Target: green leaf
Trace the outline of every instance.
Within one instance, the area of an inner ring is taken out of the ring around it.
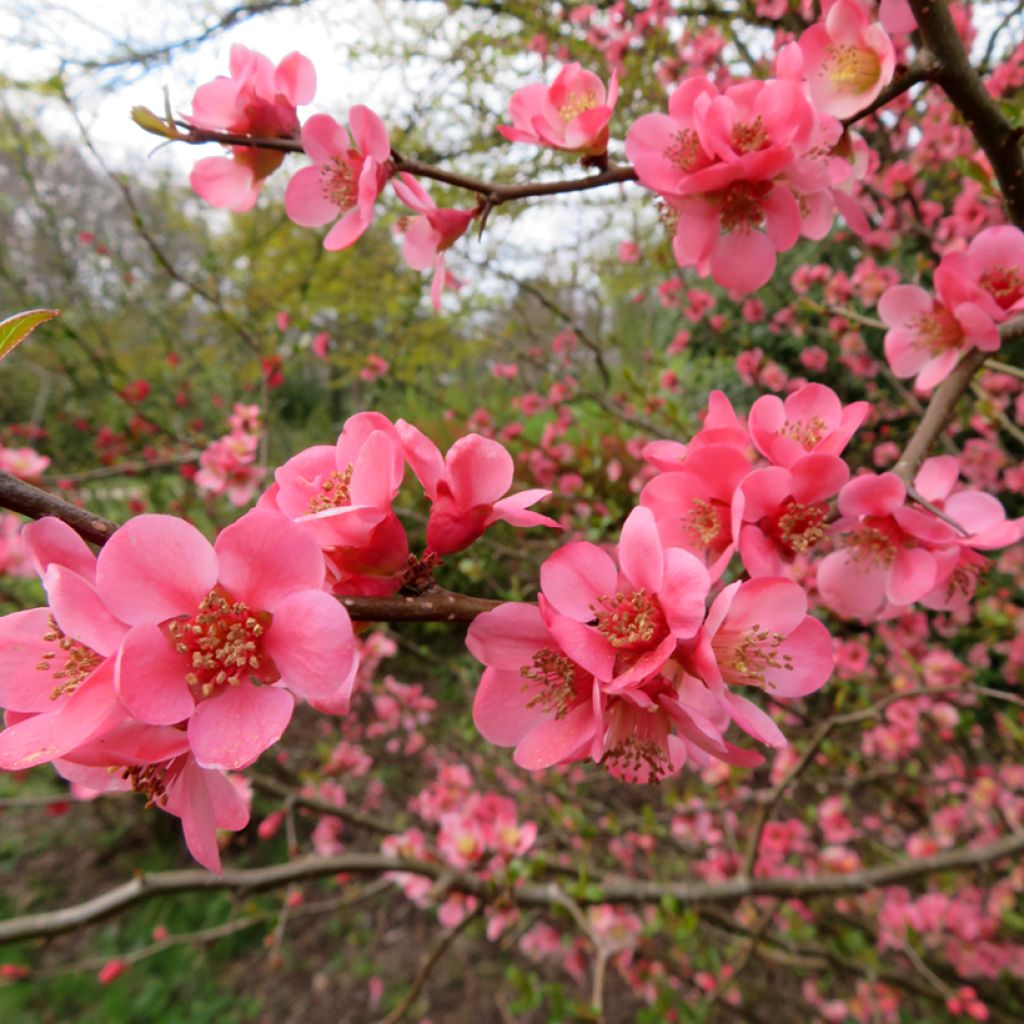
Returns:
[[[165,120],[144,106],[134,106],[131,111],[131,117],[133,121],[147,132],[169,139],[175,140],[184,137],[170,121]]]
[[[0,361],[4,358],[39,325],[59,315],[60,310],[48,309],[40,309],[23,312],[10,317],[0,322]]]

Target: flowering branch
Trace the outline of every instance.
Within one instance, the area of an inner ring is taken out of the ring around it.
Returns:
[[[88,901],[65,908],[0,921],[0,943],[62,934],[104,919],[152,897],[188,891],[227,890],[249,892],[269,890],[299,881],[326,877],[340,873],[369,874],[398,871],[438,880],[443,878],[447,888],[488,900],[511,900],[522,907],[565,907],[566,893],[557,883],[525,883],[510,891],[471,874],[455,872],[448,865],[393,858],[377,853],[349,853],[328,857],[308,857],[266,867],[229,871],[217,875],[201,870],[184,870],[143,874]],[[659,902],[667,896],[684,905],[732,902],[750,896],[801,898],[857,893],[879,887],[909,882],[937,872],[982,866],[1024,852],[1024,832],[1017,832],[982,846],[957,848],[928,857],[916,858],[845,874],[822,874],[799,878],[761,878],[739,877],[715,883],[606,879],[586,887],[572,897],[581,905]]]
[[[90,512],[23,481],[0,469],[0,508],[6,508],[33,519],[53,516],[63,521],[87,541],[100,545],[106,542],[118,528],[116,523]]]

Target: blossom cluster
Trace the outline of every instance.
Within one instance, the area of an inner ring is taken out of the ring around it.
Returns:
[[[245,507],[251,502],[264,472],[256,462],[261,433],[259,406],[236,403],[229,419],[230,432],[212,441],[199,456],[199,468],[194,477],[195,484],[201,493],[215,496],[224,495],[231,504],[237,507]]]

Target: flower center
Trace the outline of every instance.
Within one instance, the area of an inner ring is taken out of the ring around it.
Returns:
[[[859,48],[849,45],[832,45],[827,48],[823,69],[834,87],[857,94],[867,91],[877,82],[881,72],[881,65],[878,57],[872,50]]]
[[[810,451],[830,432],[827,424],[818,415],[806,420],[785,421],[778,433],[799,443],[806,451]]]
[[[990,268],[983,273],[979,279],[980,286],[987,291],[1005,311],[1024,298],[1024,276],[1017,267],[1009,266],[999,266]]]
[[[121,772],[122,778],[128,780],[133,789],[147,797],[146,807],[165,804],[167,799],[166,790],[169,783],[178,772],[180,766],[175,764],[176,758],[168,761],[151,764],[125,767]]]
[[[353,470],[351,464],[342,471],[333,471],[321,481],[319,491],[311,497],[309,505],[308,514],[312,514],[332,509],[346,506],[350,504],[350,487]]]
[[[963,331],[954,317],[944,306],[937,305],[933,311],[915,318],[908,323],[908,327],[916,333],[914,344],[916,348],[926,350],[933,354],[939,354],[948,349],[957,347],[963,339]]]
[[[683,531],[699,546],[704,547],[724,546],[730,536],[729,511],[723,503],[701,498],[691,500],[689,513],[682,518]]]
[[[601,596],[593,608],[597,622],[597,628],[614,648],[630,651],[641,651],[657,645],[668,635],[668,627],[656,596],[649,596],[642,587],[628,594],[618,593],[613,596]]]
[[[732,144],[735,151],[742,154],[759,151],[767,146],[770,140],[762,118],[759,114],[751,123],[739,123],[734,126],[732,134]]]
[[[722,669],[723,677],[729,684],[752,684],[768,690],[774,685],[767,678],[767,670],[793,671],[793,662],[791,654],[777,652],[786,636],[774,631],[762,629],[756,624],[741,633],[728,633],[720,630],[712,642],[717,660]]]
[[[807,551],[823,539],[826,532],[824,524],[829,512],[829,505],[824,502],[805,504],[798,503],[791,496],[786,498],[778,510],[768,521],[765,530],[790,557]]]
[[[534,684],[539,692],[525,705],[529,709],[538,709],[545,712],[553,712],[556,719],[563,719],[579,701],[577,685],[581,673],[577,666],[565,655],[551,648],[544,648],[534,653],[531,664],[520,667],[520,675]],[[531,688],[524,685],[524,690]]]
[[[655,706],[643,710],[629,702],[620,699],[614,701],[608,712],[608,726],[602,763],[624,781],[657,783],[671,772],[672,766],[668,748],[669,722],[664,712]]]
[[[244,602],[234,601],[223,590],[215,589],[204,598],[195,614],[186,620],[173,620],[166,625],[176,651],[189,658],[191,670],[185,678],[197,699],[209,697],[222,687],[239,685],[248,678],[266,684],[280,677],[272,661],[262,650],[262,637],[273,616],[267,611],[252,611]]]
[[[663,151],[663,156],[671,163],[685,172],[691,172],[700,167],[702,152],[697,133],[693,130],[681,129],[673,133],[670,143]]]
[[[863,572],[878,567],[888,568],[894,561],[898,550],[900,535],[899,529],[891,519],[884,517],[866,517],[863,526],[852,533],[845,546],[849,556],[854,563],[858,563]]]
[[[763,201],[774,186],[771,181],[740,181],[724,189],[705,194],[707,200],[719,209],[722,229],[726,231],[735,230],[748,231],[760,225],[764,219]]]
[[[326,199],[338,207],[340,211],[346,212],[356,205],[358,197],[358,180],[357,167],[344,155],[336,155],[321,167],[320,176],[322,194]]]
[[[78,641],[65,635],[51,614],[49,618],[49,628],[42,638],[49,643],[55,643],[63,654],[63,663],[58,665],[58,650],[44,652],[36,668],[49,674],[58,683],[50,695],[50,700],[55,700],[62,696],[72,693],[104,660],[102,656]]]
[[[570,93],[565,102],[558,110],[559,115],[563,122],[567,124],[583,113],[597,107],[597,97],[591,90],[577,93]]]

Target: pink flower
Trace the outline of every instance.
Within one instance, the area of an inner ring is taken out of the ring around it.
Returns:
[[[728,585],[716,598],[697,637],[693,641],[688,665],[714,691],[720,692],[731,716],[741,729],[772,747],[785,747],[786,740],[770,717],[747,699],[723,689],[728,686],[754,686],[783,699],[802,697],[819,689],[829,678],[834,667],[833,640],[822,623],[807,614],[807,598],[801,587],[788,579],[766,577]]]
[[[754,402],[749,417],[750,434],[755,446],[772,464],[789,468],[810,453],[839,456],[870,410],[867,402],[859,401],[844,407],[833,390],[821,384],[805,384],[783,400],[775,396],[763,396]]]
[[[617,74],[613,72],[607,92],[603,82],[594,74],[574,62],[564,66],[550,87],[538,82],[514,92],[508,109],[513,126],[500,125],[497,130],[509,141],[530,143],[591,156],[601,156],[607,151],[608,127],[618,96]]]
[[[531,489],[503,498],[512,483],[514,471],[513,460],[505,448],[496,441],[471,433],[457,440],[443,458],[438,448],[416,428],[400,419],[395,427],[401,439],[406,459],[419,480],[432,504],[427,527],[427,547],[442,556],[468,547],[493,523],[503,521],[518,527],[545,526],[560,529],[556,521],[537,512],[528,511],[529,506],[550,495],[549,490]]]
[[[999,323],[1024,310],[1024,232],[1014,226],[1003,225],[987,228],[971,240],[966,251],[961,253],[949,253],[943,257],[940,267],[971,283],[976,291],[969,298],[984,310],[995,322]]]
[[[999,333],[990,315],[973,301],[964,301],[967,294],[962,282],[945,262],[936,270],[935,281],[939,297],[934,298],[924,290],[914,285],[896,285],[886,290],[878,304],[879,315],[888,328],[884,343],[886,358],[893,372],[900,377],[916,376],[915,385],[922,390],[930,390],[947,377],[964,353],[975,347],[987,352],[997,351],[1000,345]]]
[[[956,522],[964,532],[956,534],[951,545],[937,550],[938,572],[934,588],[920,600],[929,608],[952,610],[963,606],[973,595],[978,576],[987,563],[976,551],[998,549],[1015,543],[1021,538],[1021,523],[1007,519],[1003,505],[992,495],[978,490],[955,490],[959,477],[959,460],[953,456],[939,456],[925,460],[914,481],[917,493]]]
[[[869,618],[879,614],[886,602],[900,607],[921,599],[936,586],[940,564],[933,549],[952,544],[957,534],[950,526],[923,510],[905,507],[906,486],[893,472],[876,476],[868,474],[852,479],[840,492],[838,501],[841,518],[833,527],[836,532],[845,535],[840,548],[820,561],[817,572],[818,589],[826,605],[838,614],[850,617]]]
[[[349,118],[352,141],[344,127],[327,114],[314,115],[302,126],[302,146],[315,165],[298,170],[289,182],[285,196],[285,208],[290,219],[304,227],[319,227],[341,217],[324,238],[324,248],[333,251],[343,249],[353,244],[366,230],[373,218],[374,204],[393,171],[389,165],[390,145],[386,128],[378,116],[364,105],[351,107]]]
[[[418,270],[434,269],[430,297],[434,308],[439,311],[442,291],[452,276],[446,271],[444,254],[466,231],[479,211],[478,207],[471,210],[440,209],[412,175],[404,173],[391,183],[401,201],[421,215],[411,219],[404,231],[403,256],[411,268]]]
[[[114,680],[121,704],[136,721],[154,725],[187,724],[188,744],[200,768],[243,768],[279,739],[291,717],[295,695],[313,701],[347,702],[357,665],[355,643],[346,610],[322,589],[325,570],[321,550],[312,535],[277,512],[257,508],[221,532],[213,546],[190,524],[169,516],[145,515],[129,521],[106,544],[96,562],[96,595],[103,605],[130,627],[117,650]]]
[[[231,48],[230,77],[221,76],[197,89],[192,102],[193,112],[187,120],[197,128],[249,135],[259,138],[294,139],[300,133],[296,107],[312,102],[316,87],[315,69],[307,58],[296,52],[289,54],[275,68],[268,58],[237,44]],[[232,157],[211,157],[199,161],[193,169],[190,180],[193,189],[212,205],[238,212],[249,210],[255,203],[265,178],[278,168],[284,159],[285,152],[251,147],[232,147]]]
[[[9,473],[23,480],[31,482],[36,481],[50,465],[51,461],[49,457],[41,455],[31,447],[9,448],[0,444],[0,469]]]
[[[828,500],[837,493],[849,478],[849,469],[839,457],[823,454],[810,454],[794,463],[790,469],[772,466],[753,470],[740,484],[734,504],[733,516],[745,525],[732,527],[739,538],[739,552],[744,566],[752,577],[782,575],[787,564],[814,548],[827,534],[827,522],[830,510]]]
[[[688,551],[663,547],[653,512],[639,506],[631,512],[622,529],[616,561],[602,549],[588,542],[573,542],[556,551],[540,567],[542,606],[548,628],[571,656],[615,692],[649,678],[662,668],[679,641],[693,636],[702,621],[710,580],[704,566]]]
[[[275,482],[261,497],[257,506],[277,509],[312,532],[325,552],[330,584],[335,593],[390,594],[396,590],[409,552],[405,531],[391,507],[401,485],[404,471],[402,441],[389,419],[377,412],[362,412],[348,418],[335,446],[317,445],[298,453],[275,471]]]
[[[673,251],[680,266],[695,266],[702,276],[710,273],[717,283],[742,295],[763,286],[774,271],[776,252],[792,248],[802,231],[818,238],[831,217],[830,168],[817,152],[821,141],[815,113],[797,82],[789,80],[752,80],[734,85],[722,93],[704,76],[691,76],[670,97],[668,115],[654,114],[642,116],[627,132],[626,149],[641,183],[663,195],[675,224]]]
[[[799,44],[805,59],[805,70],[812,101],[819,110],[838,118],[848,117],[867,107],[893,77],[895,66],[895,50],[885,30],[880,24],[871,22],[861,5],[854,0],[837,0],[828,10],[823,22],[816,23],[802,34]]]

